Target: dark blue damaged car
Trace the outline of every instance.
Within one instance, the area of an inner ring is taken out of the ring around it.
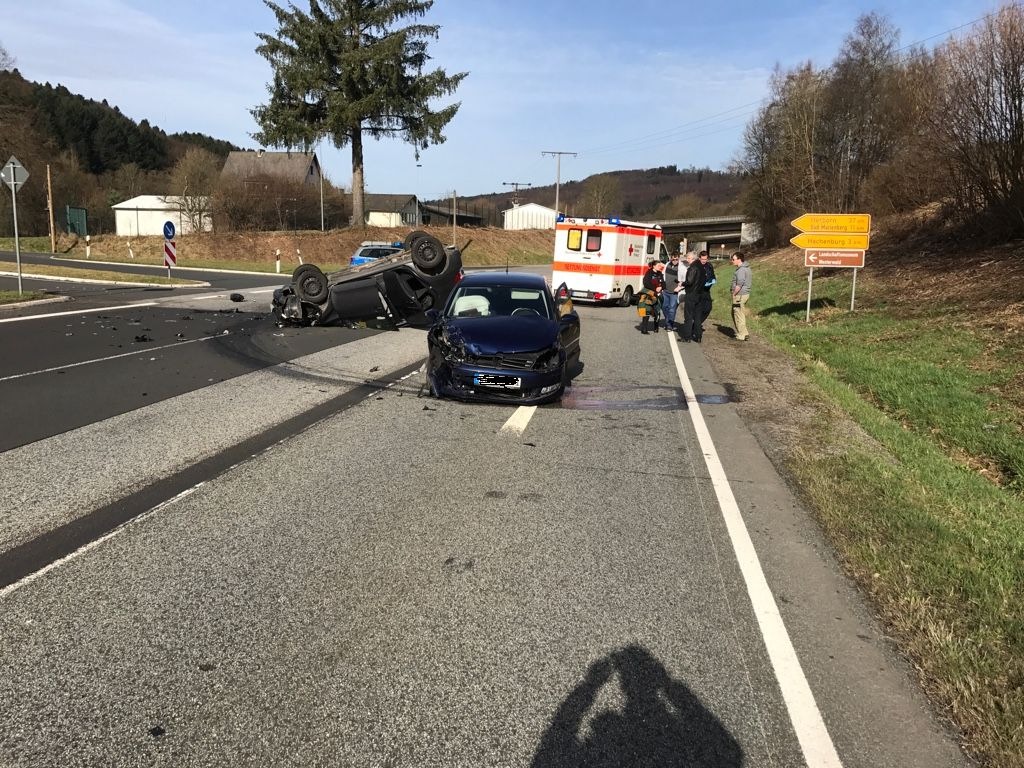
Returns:
[[[538,404],[558,400],[580,368],[580,320],[562,286],[553,294],[543,276],[523,273],[479,272],[466,275],[456,286],[442,310],[431,310],[426,314],[432,323],[428,331],[428,359],[426,367],[426,381],[432,395],[463,400],[521,404]]]

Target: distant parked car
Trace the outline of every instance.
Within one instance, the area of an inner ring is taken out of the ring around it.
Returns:
[[[402,251],[404,246],[402,242],[367,241],[363,241],[350,259],[350,266],[358,266],[376,261],[378,259]]]
[[[327,274],[314,264],[302,264],[293,271],[291,284],[274,290],[271,309],[280,325],[343,325],[358,322],[378,322],[385,325],[427,325],[426,310],[444,305],[452,289],[462,276],[461,252],[456,246],[443,246],[436,238],[422,231],[413,231],[406,238],[399,251],[373,259],[361,266],[352,266]]]
[[[466,400],[526,404],[536,404],[559,399],[580,366],[580,321],[569,300],[569,292],[562,287],[553,295],[543,276],[521,273],[477,272],[466,275],[454,289],[443,310],[431,310],[426,314],[433,321],[428,331],[428,357],[426,379],[432,395]]]

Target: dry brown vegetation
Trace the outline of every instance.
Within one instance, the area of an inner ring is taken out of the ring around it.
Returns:
[[[276,261],[275,252],[279,249],[283,272],[290,272],[299,262],[300,254],[304,263],[315,263],[328,269],[343,266],[362,241],[402,241],[411,229],[366,228],[329,231],[207,233],[184,236],[177,240],[178,262],[180,267],[209,265],[218,262],[227,262],[237,267],[249,265],[260,271],[272,271]],[[551,260],[553,247],[553,232],[549,230],[508,231],[494,228],[456,228],[454,240],[461,247],[465,247],[464,264],[468,266],[545,263]],[[163,260],[163,239],[159,237],[125,238],[110,235],[91,239],[91,256],[93,260],[129,261],[128,248],[130,243],[136,262],[158,264]],[[444,243],[452,243],[454,233],[451,227],[422,227]],[[84,243],[78,242],[67,253],[74,258],[85,258]]]

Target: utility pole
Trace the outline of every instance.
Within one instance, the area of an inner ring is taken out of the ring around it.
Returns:
[[[455,245],[456,243],[457,209],[457,193],[453,188],[452,195],[452,225],[453,235],[452,244]]]
[[[323,171],[322,164],[319,157],[314,152],[314,157],[317,161],[319,181],[320,209],[321,217],[321,232],[325,231],[324,195],[323,180]],[[319,147],[322,149],[322,140]]]
[[[519,204],[518,193],[520,187],[522,186],[529,187],[533,185],[529,183],[515,182],[502,182],[502,185],[506,186],[510,186],[514,187],[513,195],[512,200],[513,205],[516,206]]]
[[[549,155],[556,157],[556,186],[555,209],[557,215],[559,211],[559,197],[560,175],[560,159],[562,155],[572,155],[574,158],[577,154],[576,152],[560,151],[542,151],[542,156]]]
[[[51,253],[56,253],[56,238],[54,226],[53,200],[52,191],[52,183],[50,165],[47,163],[47,203],[51,249]]]

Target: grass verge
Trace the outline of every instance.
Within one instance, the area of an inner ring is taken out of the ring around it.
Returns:
[[[820,415],[792,452],[786,467],[819,517],[849,570],[871,596],[881,616],[919,670],[926,689],[949,711],[964,733],[969,748],[991,766],[1024,768],[1024,433],[1024,409],[1018,386],[1024,375],[1024,348],[1019,337],[976,321],[963,308],[869,293],[852,313],[847,311],[852,283],[849,269],[815,280],[811,322],[805,322],[806,275],[755,263],[754,329],[794,356],[809,378]],[[871,438],[860,444],[830,415],[841,411]],[[720,301],[715,309],[726,323],[729,303]],[[732,270],[723,269],[718,283],[728,285]]]
[[[38,237],[35,236],[31,237],[18,237],[18,247],[21,252],[43,253],[47,253],[51,252],[50,246],[51,244],[48,236],[44,236]],[[0,237],[0,251],[14,252],[15,248],[15,241],[13,237]]]
[[[47,298],[48,294],[38,291],[24,291],[20,294],[16,291],[6,291],[0,290],[0,305],[4,305],[32,301]]]
[[[134,274],[130,275],[120,272],[63,267],[57,265],[43,264],[36,264],[28,265],[22,264],[22,273],[52,277],[69,277],[92,280],[112,282],[127,282],[160,285],[177,285],[184,286],[202,284],[196,281],[184,280],[155,275]],[[11,272],[16,271],[17,266],[15,262],[0,261],[0,271]]]

